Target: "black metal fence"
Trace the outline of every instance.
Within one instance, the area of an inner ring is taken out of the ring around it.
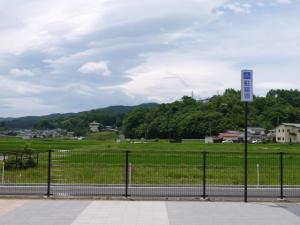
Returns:
[[[0,154],[1,177],[0,182],[0,195],[36,195],[59,196],[86,196],[141,197],[179,197],[202,198],[231,198],[244,199],[244,162],[243,153],[213,152],[165,152],[153,151],[149,152],[129,151],[85,151],[49,150],[48,152],[32,153],[4,153]],[[249,153],[247,175],[248,173],[248,198],[300,199],[300,154],[280,153]]]

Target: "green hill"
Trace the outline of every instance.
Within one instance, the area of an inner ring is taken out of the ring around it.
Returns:
[[[93,110],[75,113],[53,114],[42,116],[29,116],[17,118],[0,118],[1,126],[10,129],[29,129],[33,128],[44,129],[63,128],[72,131],[80,131],[82,128],[84,133],[86,129],[89,122],[95,120],[105,126],[121,126],[124,116],[129,112],[135,109],[142,108],[153,108],[159,105],[155,103],[148,103],[135,106],[112,106],[104,108],[94,109]]]

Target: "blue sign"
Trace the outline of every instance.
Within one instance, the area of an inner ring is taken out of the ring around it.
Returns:
[[[242,102],[252,102],[253,100],[253,71],[251,70],[242,70],[242,74],[241,79],[242,77],[241,84],[241,98]]]
[[[244,79],[246,79],[250,80],[251,78],[251,73],[249,72],[245,72],[243,73]]]

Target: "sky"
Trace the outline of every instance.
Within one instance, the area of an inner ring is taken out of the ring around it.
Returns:
[[[240,89],[240,69],[254,69],[254,91],[256,95],[264,96],[270,88],[300,89],[300,0],[142,0],[0,0],[0,117],[15,117],[29,115],[44,115],[52,113],[77,112],[114,105],[133,105],[149,102],[170,102],[193,93],[197,100],[221,93],[228,88]]]

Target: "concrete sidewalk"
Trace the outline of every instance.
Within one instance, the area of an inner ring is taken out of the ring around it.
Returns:
[[[280,204],[270,203],[250,203],[212,202],[173,202],[151,201],[93,201],[71,200],[0,200],[0,224],[3,225],[201,225],[248,225],[300,225],[300,205],[295,203],[291,204],[285,203]]]

